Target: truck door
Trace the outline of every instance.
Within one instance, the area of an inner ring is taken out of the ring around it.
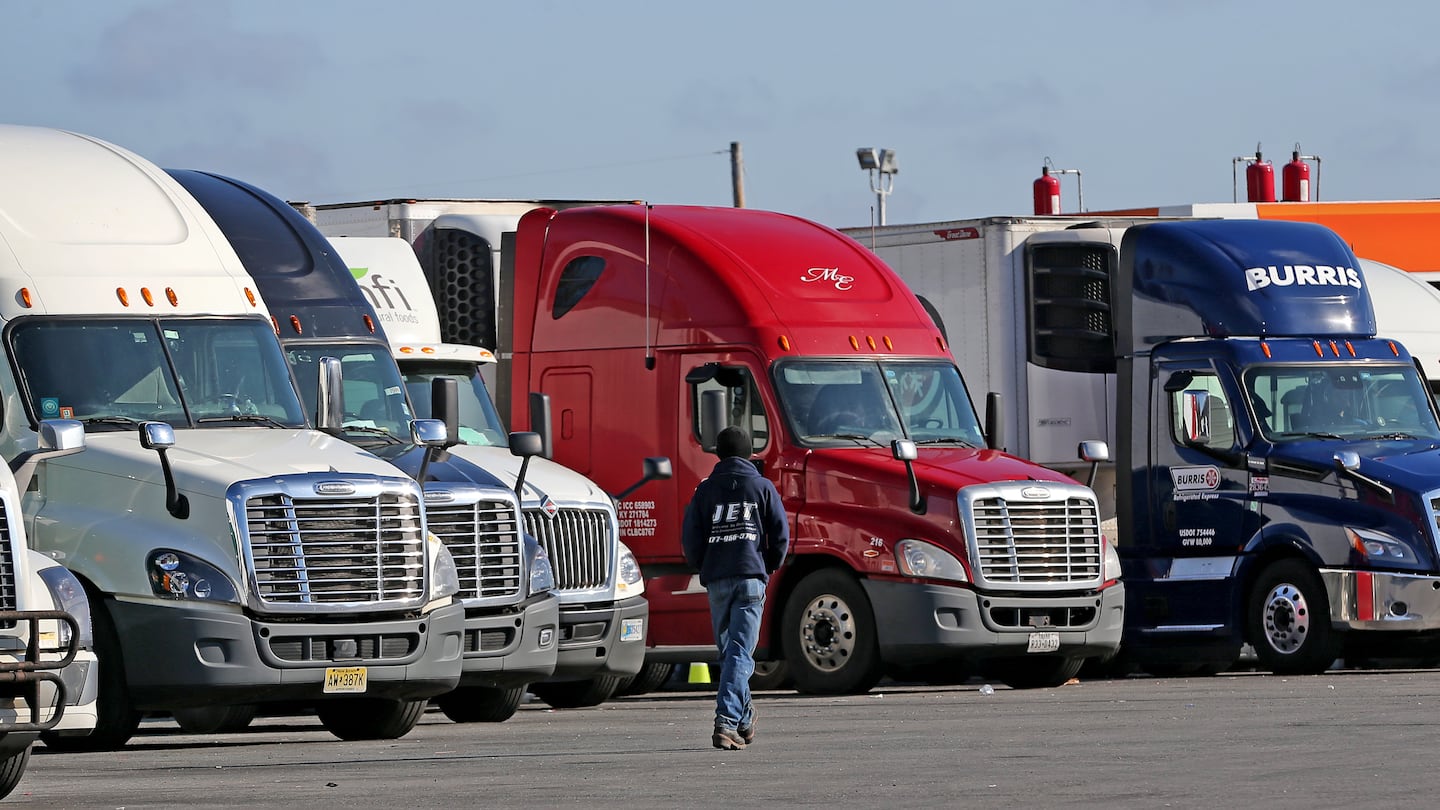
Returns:
[[[1208,361],[1158,362],[1152,386],[1151,463],[1146,468],[1151,496],[1149,543],[1151,581],[1140,604],[1144,625],[1219,634],[1231,622],[1239,600],[1232,574],[1239,551],[1259,529],[1260,519],[1240,438],[1250,431],[1236,429],[1245,409],[1236,407],[1228,383]]]

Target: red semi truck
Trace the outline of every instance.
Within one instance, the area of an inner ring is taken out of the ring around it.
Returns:
[[[754,210],[681,206],[611,205],[525,213],[503,258],[513,344],[500,372],[512,429],[547,432],[555,459],[614,491],[631,482],[642,457],[669,456],[675,476],[619,507],[622,536],[642,564],[651,610],[649,661],[707,661],[715,657],[706,594],[680,553],[680,521],[689,496],[714,465],[713,436],[726,424],[740,424],[754,436],[754,461],[780,490],[792,523],[792,556],[771,581],[758,657],[785,663],[799,690],[820,693],[865,692],[893,667],[952,675],[977,664],[992,677],[1018,687],[1058,685],[1074,675],[1085,658],[1110,656],[1120,645],[1124,598],[1118,560],[1101,530],[1095,493],[1066,476],[989,447],[944,337],[898,277],[861,244],[831,229],[796,217]],[[531,418],[531,392],[546,396],[550,405]],[[1107,452],[1101,444],[1082,449],[1098,459]]]

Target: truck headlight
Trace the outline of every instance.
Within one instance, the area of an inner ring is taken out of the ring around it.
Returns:
[[[969,579],[959,560],[947,551],[933,544],[913,539],[902,539],[895,544],[894,553],[899,570],[904,575],[918,578],[951,580],[968,583]]]
[[[1399,564],[1414,565],[1417,561],[1416,555],[1410,547],[1399,539],[1387,534],[1371,530],[1346,527],[1345,531],[1353,549],[1370,562],[1378,564]]]
[[[81,583],[68,569],[58,565],[39,569],[37,573],[48,589],[56,609],[69,613],[76,620],[79,630],[78,647],[82,649],[93,649],[93,634],[90,607],[87,595]],[[63,621],[59,623],[58,637],[62,648],[68,647],[70,643],[70,626]]]
[[[532,595],[553,590],[555,586],[555,580],[548,552],[531,535],[525,534],[524,538],[529,566],[529,590]]]
[[[147,569],[154,594],[165,599],[239,603],[238,590],[228,577],[216,567],[184,552],[162,549],[150,553]]]
[[[621,598],[629,598],[642,595],[645,589],[642,571],[632,551],[624,543],[619,543],[619,554],[617,570],[617,596]]]
[[[430,548],[433,568],[429,599],[434,600],[452,596],[458,593],[460,589],[458,570],[452,554],[439,538],[432,533],[427,533],[427,542]]]
[[[1122,568],[1118,553],[1112,543],[1102,535],[1102,553],[1103,557],[1102,580],[1106,582],[1121,580]]]

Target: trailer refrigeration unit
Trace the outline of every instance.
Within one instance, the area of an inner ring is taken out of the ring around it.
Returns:
[[[1339,655],[1405,654],[1440,642],[1440,581],[1436,521],[1440,508],[1440,425],[1421,375],[1403,344],[1377,335],[1363,267],[1334,231],[1309,223],[1224,220],[1152,221],[1124,220],[974,220],[876,229],[874,248],[949,325],[955,346],[1000,335],[988,348],[1009,375],[1013,397],[1028,413],[1031,434],[1078,425],[1065,407],[1100,413],[1116,443],[1117,539],[1128,593],[1124,655],[1160,674],[1220,670],[1233,664],[1247,641],[1269,671],[1296,673],[1324,671]],[[992,322],[962,319],[964,295],[999,294]],[[949,244],[954,241],[990,242],[988,251]]]
[[[341,367],[340,419],[328,422],[326,431],[393,463],[411,477],[423,475],[429,529],[444,542],[455,562],[466,616],[461,679],[456,689],[432,699],[455,722],[504,721],[516,711],[528,684],[548,678],[556,669],[560,607],[548,555],[522,527],[517,493],[493,473],[451,452],[434,461],[409,441],[412,410],[381,321],[338,254],[306,218],[289,204],[248,183],[206,172],[170,169],[168,173],[199,201],[229,240],[273,315],[285,354],[299,385],[307,411],[317,424],[322,418],[320,374],[321,358],[335,358]],[[496,449],[496,454],[519,464],[508,446]],[[510,438],[501,433],[495,440],[505,445]]]
[[[713,468],[713,436],[726,424],[742,425],[754,436],[756,465],[777,484],[792,522],[794,554],[770,583],[760,657],[784,660],[800,690],[840,694],[867,690],[892,666],[952,675],[977,662],[1012,686],[1056,685],[1074,675],[1084,659],[1115,652],[1123,621],[1118,561],[1101,534],[1095,494],[1063,475],[987,447],[971,401],[941,334],[898,278],[853,240],[803,219],[753,210],[672,206],[617,205],[529,212],[520,220],[513,255],[513,356],[508,363],[511,424],[525,423],[530,391],[550,396],[555,411],[550,434],[556,460],[612,488],[645,455],[673,458],[676,476],[621,509],[621,532],[641,563],[651,604],[650,661],[706,661],[715,657],[706,593],[683,560],[679,539],[682,512],[697,483]]]
[[[0,311],[8,373],[0,374],[4,408],[0,455],[9,458],[38,449],[43,418],[74,418],[85,426],[86,452],[43,459],[22,502],[31,544],[83,580],[92,610],[99,675],[96,729],[90,736],[46,738],[51,747],[113,748],[124,744],[145,712],[300,701],[314,705],[325,727],[344,738],[396,737],[411,729],[429,697],[452,690],[459,676],[463,616],[450,554],[428,539],[420,486],[388,464],[333,437],[309,429],[271,320],[234,252],[200,205],[158,167],[123,149],[73,132],[4,125],[0,133]]]
[[[550,552],[560,604],[560,649],[553,677],[531,687],[533,694],[555,707],[579,707],[599,704],[621,689],[643,692],[665,680],[669,666],[648,666],[643,673],[645,626],[649,611],[639,567],[630,549],[620,542],[615,501],[593,481],[545,458],[534,458],[525,463],[522,505],[526,529]],[[372,304],[418,414],[432,417],[432,386],[436,380],[454,380],[457,392],[459,443],[449,453],[493,471],[514,486],[521,478],[522,462],[504,450],[505,432],[481,373],[495,367],[494,353],[480,347],[441,342],[438,314],[425,275],[409,242],[395,237],[332,237],[331,241],[356,277],[351,289]]]

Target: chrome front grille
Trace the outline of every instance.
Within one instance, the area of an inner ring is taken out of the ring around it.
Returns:
[[[249,496],[244,500],[245,522],[254,590],[263,602],[271,606],[360,603],[421,603],[426,595],[426,560],[424,526],[419,501],[409,492],[386,490],[373,495],[333,497],[297,497],[285,492]]]
[[[463,499],[457,497],[443,504],[427,498],[427,515],[430,531],[440,538],[454,558],[460,583],[459,599],[514,597],[521,596],[526,576],[521,535],[514,501],[487,498]]]
[[[608,511],[561,507],[552,518],[540,508],[524,509],[526,531],[546,549],[553,569],[558,591],[590,590],[608,586],[613,564],[612,556],[614,529]]]
[[[1060,484],[1022,483],[973,487],[961,492],[961,510],[966,522],[975,575],[982,584],[1037,589],[1100,583],[1103,564],[1099,512],[1093,493],[1082,487]]]

